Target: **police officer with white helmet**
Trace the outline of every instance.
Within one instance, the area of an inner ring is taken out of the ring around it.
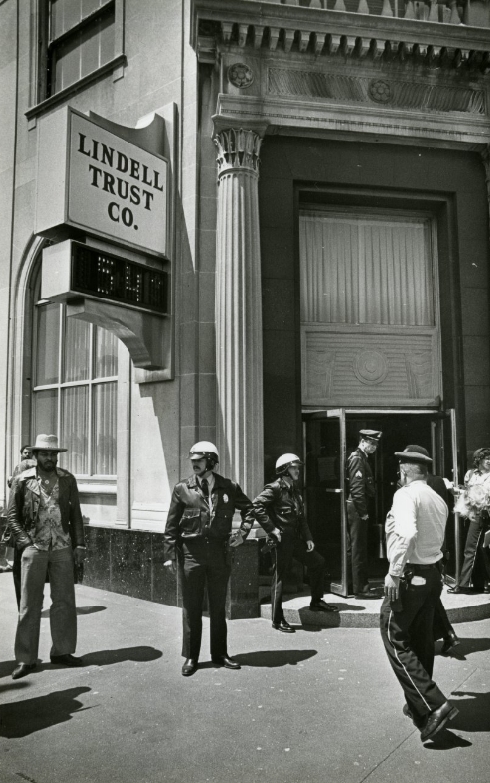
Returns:
[[[227,558],[227,545],[238,546],[246,538],[255,521],[252,503],[243,492],[238,484],[214,472],[219,460],[218,450],[214,444],[202,440],[191,447],[189,455],[195,475],[175,485],[168,514],[164,539],[165,566],[175,573],[178,552],[181,566],[181,579],[183,599],[183,641],[182,654],[185,660],[182,670],[184,676],[191,676],[198,669],[202,631],[202,614],[205,584],[207,588],[210,621],[210,637],[211,657],[214,663],[230,669],[240,669],[240,665],[228,655],[225,606],[230,569]],[[240,510],[242,522],[238,531],[232,533],[232,521],[235,510]]]
[[[297,487],[302,462],[296,454],[286,453],[279,457],[276,463],[277,479],[266,486],[253,502],[257,521],[277,544],[272,549],[273,569],[272,600],[272,627],[287,634],[295,631],[284,618],[282,603],[283,582],[293,557],[308,567],[311,595],[310,610],[336,612],[338,608],[323,601],[325,560],[316,550],[306,521],[302,497]]]

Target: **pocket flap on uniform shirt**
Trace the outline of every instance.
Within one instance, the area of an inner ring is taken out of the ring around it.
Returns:
[[[183,514],[183,518],[187,519],[192,518],[199,517],[201,513],[200,509],[185,509]]]

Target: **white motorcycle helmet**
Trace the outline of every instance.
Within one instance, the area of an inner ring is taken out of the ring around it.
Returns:
[[[207,462],[206,468],[211,471],[219,461],[219,454],[217,448],[213,443],[205,441],[201,441],[192,446],[189,452],[189,458],[192,460],[197,460],[206,458]]]
[[[297,455],[293,453],[284,453],[277,459],[275,468],[277,475],[285,475],[290,467],[299,467],[303,465],[303,463]]]

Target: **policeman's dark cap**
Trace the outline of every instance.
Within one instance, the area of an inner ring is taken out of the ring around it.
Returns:
[[[428,452],[425,448],[417,445],[411,444],[402,452],[395,452],[395,456],[399,459],[400,462],[430,465],[433,461]]]
[[[378,444],[380,439],[382,435],[382,432],[369,429],[359,430],[359,436],[366,440],[368,440],[374,443]]]

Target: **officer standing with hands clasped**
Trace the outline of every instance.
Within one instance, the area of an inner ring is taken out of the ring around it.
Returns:
[[[183,641],[182,654],[185,660],[182,670],[184,676],[191,676],[198,667],[202,633],[202,615],[205,583],[207,587],[210,621],[210,637],[211,657],[214,663],[230,669],[241,669],[240,664],[229,657],[227,647],[226,599],[230,568],[227,558],[227,545],[238,546],[246,538],[255,521],[252,504],[238,484],[213,472],[220,458],[215,444],[203,441],[197,443],[191,448],[190,453],[194,475],[175,486],[170,504],[164,537],[165,567],[176,573],[178,556],[180,561],[183,599]],[[235,510],[240,510],[242,522],[240,529],[232,533],[232,521]]]
[[[368,456],[376,451],[382,432],[373,430],[365,429],[359,431],[359,447],[349,455],[347,463],[347,474],[350,492],[347,502],[348,532],[347,552],[349,577],[351,574],[352,584],[349,578],[348,593],[352,592],[359,598],[374,597],[368,583],[368,546],[367,542],[369,515],[369,502],[375,495],[374,479]]]
[[[400,452],[394,452],[400,462],[400,487],[394,495],[392,507],[386,518],[386,534],[389,571],[385,579],[385,597],[380,614],[380,627],[382,639],[392,668],[404,691],[406,702],[403,711],[420,731],[423,742],[433,737],[446,723],[457,715],[458,709],[449,703],[433,680],[434,650],[433,624],[435,611],[442,588],[440,565],[448,509],[444,501],[427,483],[428,466],[433,461],[420,446],[413,445]]]
[[[310,609],[314,611],[338,612],[338,608],[323,601],[324,558],[314,550],[315,546],[306,521],[302,497],[297,487],[302,462],[295,454],[287,453],[279,457],[276,463],[277,479],[266,486],[253,502],[257,520],[275,543],[273,548],[272,627],[287,634],[295,631],[284,618],[282,604],[283,582],[293,557],[307,566],[310,580],[311,596]]]

